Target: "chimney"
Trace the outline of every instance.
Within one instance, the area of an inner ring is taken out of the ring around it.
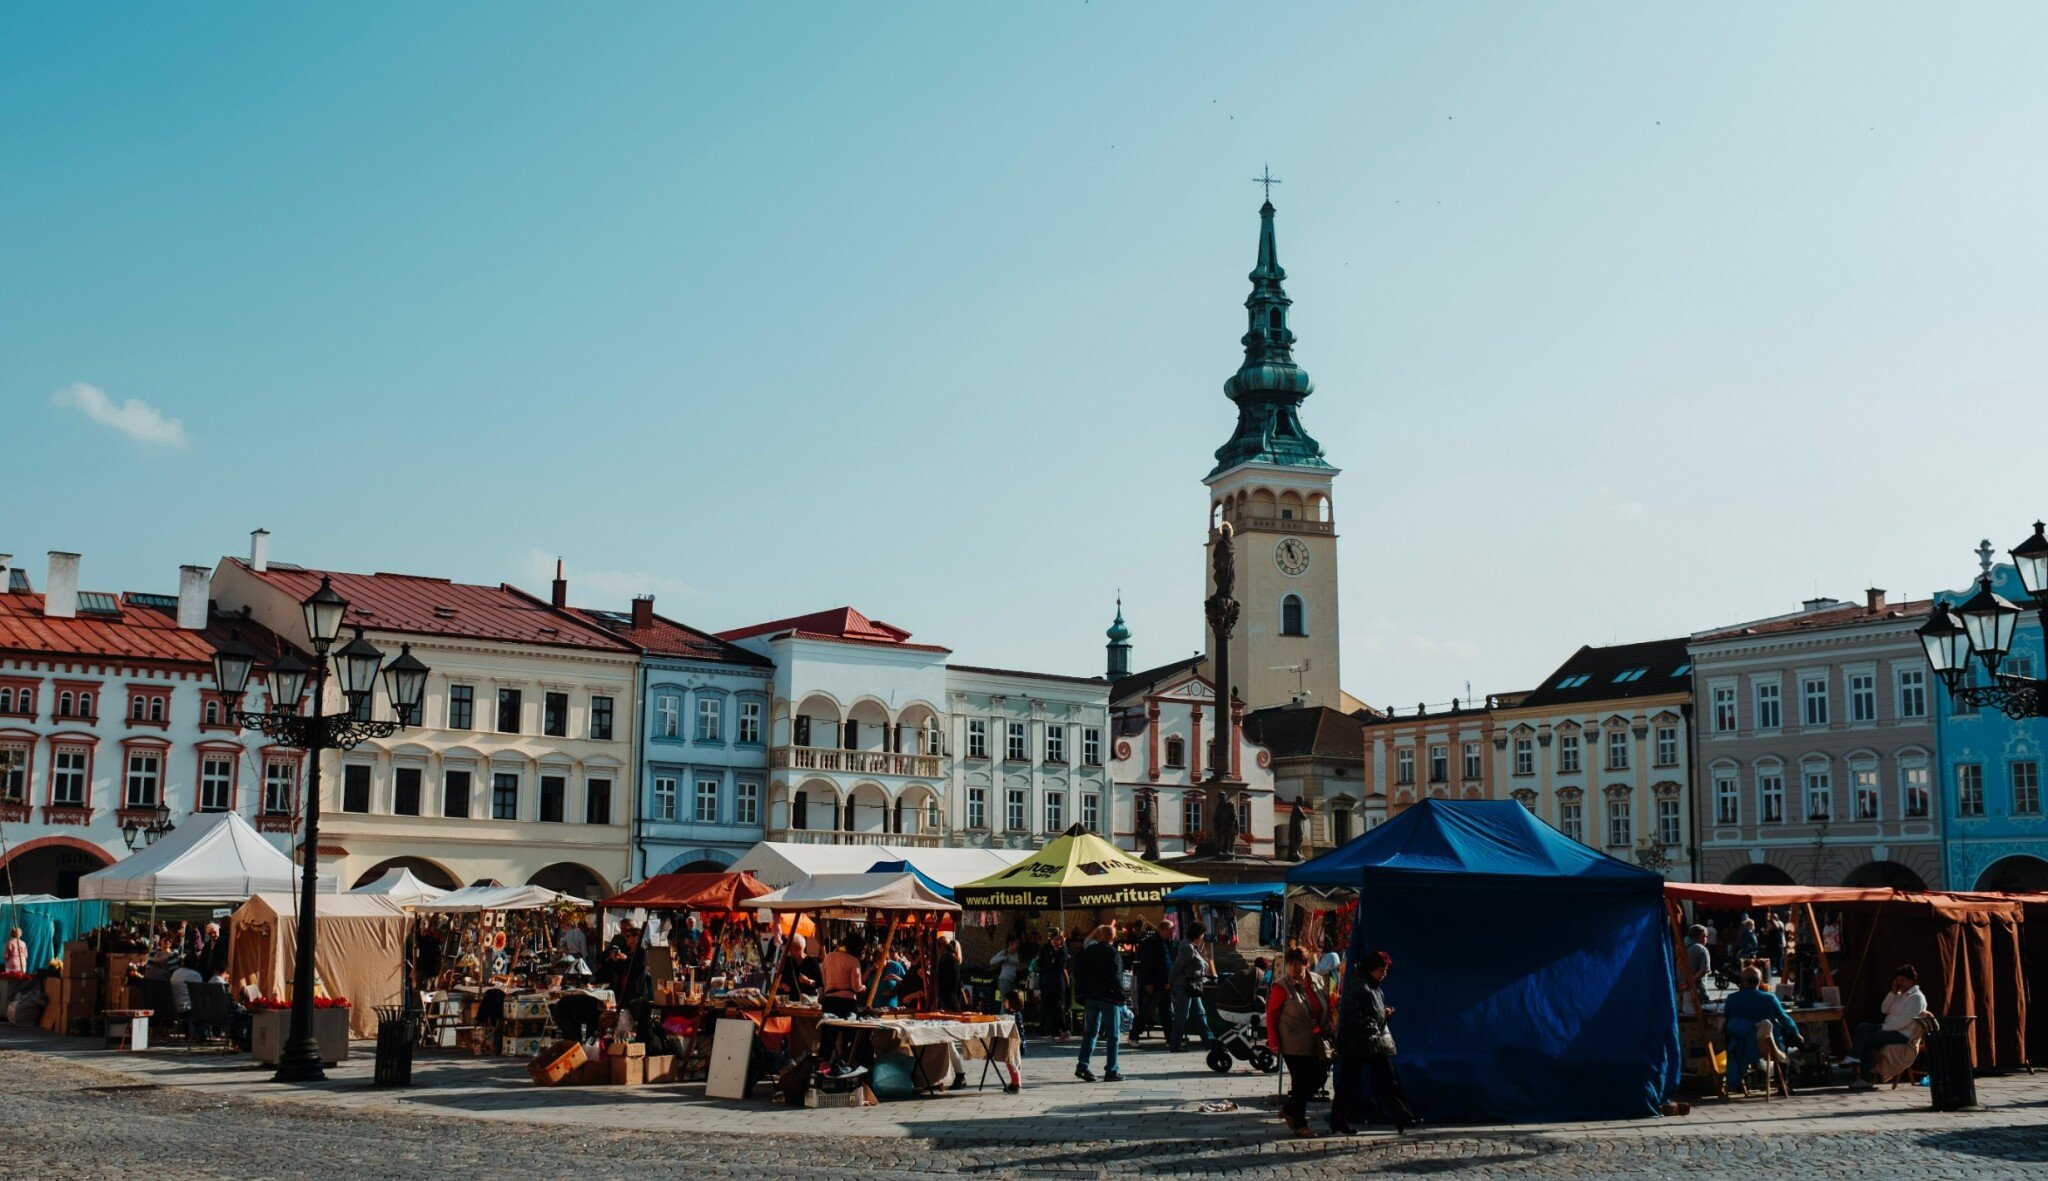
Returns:
[[[1884,589],[1878,588],[1868,588],[1866,591],[1867,609],[1869,613],[1876,614],[1883,611],[1886,606],[1886,593]]]
[[[251,532],[249,564],[253,571],[259,573],[267,571],[268,565],[268,552],[269,530],[259,528]]]
[[[44,613],[47,618],[75,618],[78,606],[78,575],[80,558],[78,554],[51,550],[48,555],[48,567]]]
[[[177,612],[177,624],[180,629],[197,631],[206,629],[209,620],[210,604],[209,567],[195,565],[180,566]]]
[[[632,626],[635,630],[651,629],[653,617],[654,596],[650,594],[633,597],[631,610]]]
[[[556,571],[552,586],[552,605],[558,609],[567,609],[567,582],[564,576],[562,559],[558,558]]]
[[[12,554],[0,554],[0,594],[11,593],[12,585]]]

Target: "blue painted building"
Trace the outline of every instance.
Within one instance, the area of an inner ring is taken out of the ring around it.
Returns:
[[[2044,767],[2048,767],[2048,719],[2013,720],[1991,709],[1959,710],[1935,677],[1937,701],[1938,757],[1943,774],[1940,795],[1943,850],[1948,886],[1957,890],[2048,889],[2048,816],[2044,816]],[[2003,671],[2039,677],[2047,670],[2040,620],[2012,565],[2000,564],[1988,570],[1996,592],[2014,603],[2030,607],[2021,618]],[[1937,596],[1954,607],[1976,591],[1975,584]],[[1972,660],[1973,683],[1983,683],[1982,668]]]
[[[585,610],[580,613],[641,649],[635,697],[641,712],[635,781],[640,787],[634,816],[629,881],[639,881],[659,873],[724,869],[762,838],[766,812],[768,732],[774,665],[769,659],[654,613],[652,596],[635,597],[630,613]]]

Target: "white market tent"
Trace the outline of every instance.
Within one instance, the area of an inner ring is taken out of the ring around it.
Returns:
[[[420,913],[472,913],[484,911],[522,910],[543,908],[561,900],[580,907],[592,906],[589,901],[530,884],[517,886],[473,886],[450,892],[438,898],[417,903],[412,909]]]
[[[155,844],[108,867],[80,878],[79,898],[135,902],[240,902],[259,892],[295,892],[299,884],[301,868],[271,844],[235,812],[193,815]],[[338,891],[332,874],[320,874],[318,892],[332,895]]]
[[[350,895],[382,897],[401,907],[410,907],[445,897],[450,891],[427,884],[403,866],[388,870],[377,879],[348,891]]]
[[[757,844],[730,867],[728,872],[751,871],[759,881],[772,887],[784,887],[818,874],[861,874],[880,861],[906,861],[929,878],[950,888],[994,874],[1031,855],[1032,849],[933,848],[904,845],[830,845],[764,841]]]
[[[798,911],[818,913],[837,911],[865,912],[869,910],[958,912],[960,906],[934,892],[912,873],[817,874],[808,879],[742,902],[741,906],[777,912]]]

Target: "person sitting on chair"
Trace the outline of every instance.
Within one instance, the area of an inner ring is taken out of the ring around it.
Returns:
[[[1894,971],[1891,990],[1880,1002],[1882,1023],[1859,1023],[1852,1056],[1842,1059],[1842,1064],[1857,1066],[1859,1075],[1851,1084],[1852,1089],[1867,1090],[1872,1088],[1871,1068],[1879,1049],[1890,1044],[1911,1044],[1913,1022],[1928,1010],[1928,1003],[1917,983],[1917,972],[1913,964],[1902,964]]]
[[[1749,1067],[1758,1060],[1756,1028],[1768,1020],[1780,1031],[1782,1046],[1789,1051],[1803,1044],[1797,1025],[1776,996],[1762,989],[1762,972],[1754,966],[1743,969],[1739,988],[1725,999],[1723,1007],[1727,1054],[1724,1088],[1731,1092],[1741,1085]]]

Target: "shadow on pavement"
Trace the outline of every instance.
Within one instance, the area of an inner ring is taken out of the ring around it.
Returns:
[[[1990,1127],[1960,1129],[1919,1137],[1917,1143],[1925,1147],[1961,1154],[1988,1158],[2010,1163],[2048,1163],[2048,1138],[2041,1135],[2039,1128]]]

